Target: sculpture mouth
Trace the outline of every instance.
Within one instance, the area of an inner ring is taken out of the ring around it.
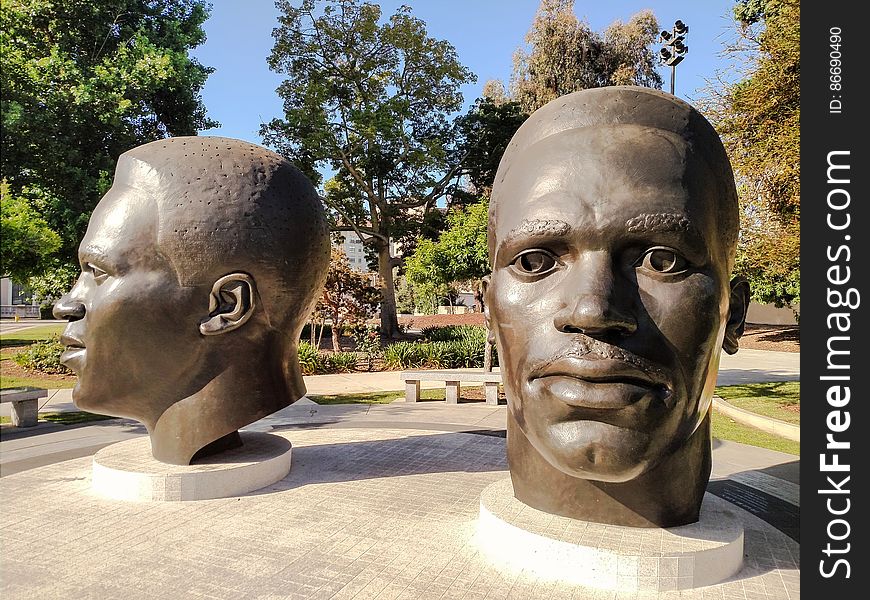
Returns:
[[[534,370],[529,378],[530,383],[544,386],[554,396],[566,404],[573,407],[603,410],[616,410],[625,408],[639,402],[644,399],[657,398],[667,404],[672,395],[667,385],[656,374],[650,373],[632,364],[617,359],[563,357]]]
[[[66,347],[60,358],[60,362],[66,366],[76,371],[80,368],[83,361],[86,350],[84,343],[79,339],[64,332],[59,341]]]

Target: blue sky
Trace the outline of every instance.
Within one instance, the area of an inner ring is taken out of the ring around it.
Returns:
[[[265,61],[273,45],[271,33],[277,22],[278,12],[272,0],[212,0],[212,13],[204,25],[208,40],[191,53],[202,63],[215,68],[202,93],[209,116],[221,122],[222,127],[205,131],[204,135],[219,135],[261,143],[258,125],[282,114],[281,103],[275,90],[283,78],[269,69]],[[457,50],[461,62],[478,76],[477,82],[463,87],[466,106],[479,96],[483,85],[488,79],[500,79],[507,84],[511,73],[513,52],[522,45],[540,0],[387,0],[380,2],[384,16],[390,16],[401,3],[411,6],[413,14],[425,21],[430,37],[448,40]],[[627,21],[633,14],[645,8],[653,10],[663,28],[670,29],[675,19],[681,19],[691,27],[687,39],[689,53],[677,70],[676,95],[690,101],[702,96],[702,87],[728,64],[721,56],[723,45],[730,37],[732,0],[677,1],[601,0],[577,0],[574,7],[578,17],[587,20],[594,30],[601,31],[615,20]],[[669,70],[661,68],[666,90],[669,85]]]

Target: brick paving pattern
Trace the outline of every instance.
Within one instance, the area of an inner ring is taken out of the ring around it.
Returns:
[[[747,565],[736,580],[714,587],[652,595],[591,590],[542,579],[529,572],[503,572],[484,561],[474,542],[480,492],[491,483],[506,476],[504,440],[498,437],[406,429],[362,429],[310,428],[279,432],[293,442],[292,470],[283,481],[242,497],[193,502],[127,502],[102,499],[90,492],[90,458],[76,459],[6,476],[0,489],[2,545],[3,598],[94,598],[373,599],[596,599],[663,598],[736,599],[799,598],[796,544],[774,528],[745,512]]]

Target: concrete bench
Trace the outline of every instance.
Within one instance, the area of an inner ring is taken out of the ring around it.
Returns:
[[[18,427],[31,427],[37,424],[38,416],[38,399],[47,397],[48,393],[48,389],[29,387],[23,387],[0,390],[0,403],[10,402],[12,404],[11,409],[11,418],[13,426]]]
[[[497,372],[489,372],[478,370],[442,370],[438,371],[424,370],[402,371],[401,378],[405,383],[405,402],[418,402],[420,398],[420,381],[445,381],[446,387],[446,403],[451,404],[457,404],[460,394],[460,386],[462,382],[469,382],[484,383],[486,404],[498,405],[498,386],[501,382],[501,374]]]

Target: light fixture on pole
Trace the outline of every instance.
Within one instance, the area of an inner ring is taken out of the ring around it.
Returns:
[[[680,63],[688,52],[689,48],[685,43],[685,36],[689,30],[688,26],[680,20],[676,20],[674,24],[672,31],[662,31],[659,38],[659,42],[663,44],[659,54],[660,61],[665,65],[671,67],[671,72],[670,93],[674,95],[675,89],[675,75],[676,65]]]

